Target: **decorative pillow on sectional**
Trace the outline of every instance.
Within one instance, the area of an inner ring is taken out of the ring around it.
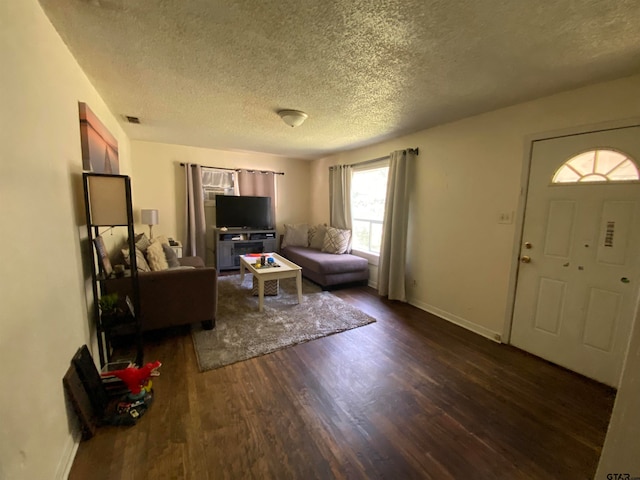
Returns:
[[[175,252],[169,245],[162,243],[162,246],[169,268],[175,268],[181,265]]]
[[[319,224],[309,228],[309,247],[316,249],[321,250],[323,246],[327,227],[326,224]]]
[[[309,244],[309,236],[308,234],[309,228],[308,224],[285,224],[285,233],[284,238],[282,243],[282,247],[291,246],[298,246],[307,247]]]
[[[351,231],[339,229],[332,227],[327,227],[322,249],[323,252],[338,254],[342,254],[346,253],[350,243],[351,237]]]
[[[159,271],[168,269],[169,267],[161,242],[154,240],[151,244],[147,249],[146,255],[147,261],[152,271]]]

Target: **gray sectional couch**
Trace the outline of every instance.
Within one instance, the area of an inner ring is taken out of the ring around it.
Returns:
[[[333,254],[309,247],[295,246],[287,246],[281,248],[281,254],[298,265],[302,268],[302,275],[320,285],[325,289],[343,284],[360,283],[367,284],[369,275],[368,261],[364,258],[349,254]]]
[[[321,224],[311,226],[303,224],[285,224],[285,234],[281,237],[280,254],[302,267],[302,275],[320,285],[325,289],[340,285],[356,283],[367,283],[369,275],[368,260],[350,253],[351,239],[351,231]]]

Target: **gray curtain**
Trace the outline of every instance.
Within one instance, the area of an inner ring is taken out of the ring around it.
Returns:
[[[186,191],[186,235],[185,256],[199,256],[204,260],[206,257],[206,227],[202,181],[202,168],[198,165],[186,163],[185,167]]]
[[[240,170],[238,173],[238,185],[239,195],[246,196],[262,196],[271,198],[271,226],[275,229],[276,223],[276,186],[275,173],[271,172],[266,172],[246,170]]]
[[[330,190],[330,225],[336,228],[343,229],[352,229],[351,208],[351,179],[352,169],[350,165],[337,165],[330,168],[329,186]]]
[[[415,161],[416,153],[412,150],[393,151],[390,156],[390,160],[384,218],[383,231],[378,274],[378,290],[380,295],[384,295],[393,300],[407,301],[405,276],[408,221],[410,169]]]

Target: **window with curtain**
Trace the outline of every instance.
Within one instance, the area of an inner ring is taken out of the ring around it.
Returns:
[[[384,161],[360,167],[354,167],[351,180],[351,196],[352,236],[352,248],[357,251],[379,256],[380,252],[389,166],[388,161]]]
[[[215,205],[215,195],[237,195],[237,187],[236,172],[231,170],[227,170],[208,168],[202,168],[202,179],[203,197],[206,205],[207,204]]]
[[[271,223],[275,228],[276,222],[277,201],[276,188],[276,172],[247,170],[238,170],[238,187],[239,195],[246,196],[262,196],[271,198]]]

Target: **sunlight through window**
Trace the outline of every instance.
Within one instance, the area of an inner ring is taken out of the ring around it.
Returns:
[[[617,151],[605,149],[597,149],[582,153],[573,157],[564,163],[556,172],[551,183],[559,183],[618,182],[637,181],[640,179],[637,166],[631,158]]]
[[[353,235],[352,240],[354,249],[375,254],[380,253],[386,193],[388,170],[388,164],[382,167],[353,171],[351,185],[351,202]]]

